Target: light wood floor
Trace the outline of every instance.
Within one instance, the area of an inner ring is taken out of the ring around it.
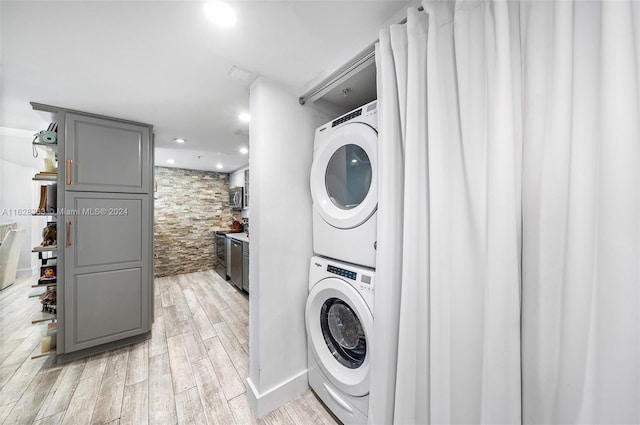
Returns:
[[[155,292],[155,320],[152,338],[142,343],[58,366],[52,357],[31,359],[40,349],[40,340],[45,328],[44,324],[31,324],[31,319],[39,310],[39,299],[27,297],[32,281],[23,280],[0,292],[0,424],[79,424],[139,425],[144,424],[335,424],[335,421],[310,391],[260,420],[255,420],[248,404],[244,382],[249,373],[248,358],[248,298],[211,271],[156,279]]]

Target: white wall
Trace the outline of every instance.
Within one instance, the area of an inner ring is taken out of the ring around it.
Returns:
[[[46,218],[22,214],[19,210],[26,210],[38,208],[40,182],[32,181],[33,176],[43,168],[44,153],[40,152],[38,158],[33,158],[31,144],[34,132],[30,131],[0,128],[0,223],[17,222],[19,228],[24,228],[27,232],[22,246],[18,268],[18,276],[28,275],[37,270],[39,263],[36,254],[30,253],[33,247],[40,244],[42,230],[46,225]]]
[[[260,78],[251,85],[250,100],[252,121],[250,131],[251,197],[250,306],[250,376],[247,382],[249,401],[259,418],[307,390],[307,354],[305,320],[305,306],[308,293],[308,266],[312,251],[312,202],[309,187],[309,177],[312,159],[314,130],[334,117],[319,111],[314,105],[301,106],[295,94],[264,78]]]

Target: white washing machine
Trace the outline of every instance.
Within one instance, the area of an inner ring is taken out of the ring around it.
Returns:
[[[308,377],[310,386],[330,410],[346,425],[366,423],[369,399],[370,361],[371,338],[373,329],[373,308],[375,277],[375,270],[319,257],[312,257],[310,264],[309,285],[310,291],[306,306],[306,321],[308,348]]]
[[[377,126],[378,120],[376,100],[317,128],[315,135],[313,160],[310,177],[310,184],[313,203],[313,249],[316,254],[351,263],[375,268],[377,192],[377,143],[378,139]]]

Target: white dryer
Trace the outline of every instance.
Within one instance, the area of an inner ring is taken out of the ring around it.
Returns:
[[[378,139],[377,126],[378,120],[376,100],[317,128],[315,135],[313,160],[310,177],[310,185],[313,202],[313,249],[316,254],[351,263],[375,268],[376,221],[377,201],[377,143]]]
[[[306,306],[306,321],[308,348],[308,377],[310,386],[330,410],[346,425],[366,423],[369,399],[370,361],[370,352],[373,327],[373,309],[375,274],[373,269],[343,263],[320,257],[311,257],[309,284],[310,291]]]

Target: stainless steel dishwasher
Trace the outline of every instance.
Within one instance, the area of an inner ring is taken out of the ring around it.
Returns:
[[[229,235],[225,235],[225,241],[226,269],[226,279],[229,280],[231,275],[231,238]]]
[[[237,287],[241,290],[243,289],[243,251],[242,242],[236,239],[230,238],[231,242],[230,255],[231,270],[230,277],[231,282]]]

